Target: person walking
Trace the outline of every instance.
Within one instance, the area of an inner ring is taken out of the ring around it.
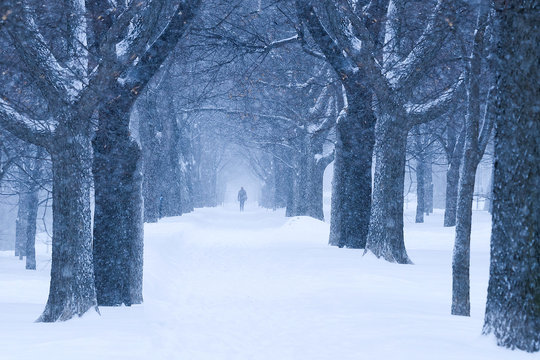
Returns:
[[[240,211],[243,212],[244,210],[244,205],[247,199],[247,194],[244,188],[242,186],[238,193],[238,200],[240,204]]]

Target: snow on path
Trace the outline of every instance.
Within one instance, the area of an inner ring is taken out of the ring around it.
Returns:
[[[239,213],[235,207],[201,209],[181,217],[163,219],[157,224],[145,224],[145,254],[144,305],[101,309],[101,316],[94,313],[64,323],[46,324],[33,323],[43,308],[48,292],[49,258],[42,247],[38,247],[38,272],[28,272],[9,252],[0,252],[0,359],[180,359],[184,360],[213,359],[466,359],[532,359],[534,355],[498,348],[493,338],[480,336],[487,283],[489,255],[489,216],[482,212],[476,212],[473,233],[471,281],[472,318],[449,316],[451,293],[451,261],[453,229],[443,229],[441,212],[429,217],[425,224],[414,224],[411,212],[406,217],[406,243],[415,266],[388,264],[358,250],[340,249],[327,246],[328,224],[308,218],[285,218],[283,212],[246,208],[246,213]]]

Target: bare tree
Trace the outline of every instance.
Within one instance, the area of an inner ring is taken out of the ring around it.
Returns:
[[[481,101],[480,86],[482,67],[484,57],[484,42],[488,19],[489,8],[486,1],[483,1],[479,7],[479,13],[473,43],[473,48],[469,64],[466,68],[465,82],[467,83],[468,96],[467,103],[467,115],[465,121],[465,142],[459,183],[456,231],[456,235],[453,256],[453,279],[452,314],[470,316],[469,283],[470,251],[470,240],[472,216],[472,207],[476,170],[484,152],[492,130],[494,119],[491,112],[491,106],[490,91],[486,96],[484,115],[481,114]]]

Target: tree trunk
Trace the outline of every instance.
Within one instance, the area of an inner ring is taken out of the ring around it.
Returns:
[[[364,91],[360,88],[354,88],[355,91],[347,91],[348,103],[348,114],[336,124],[337,137],[335,151],[334,176],[333,181],[330,232],[329,245],[352,248],[365,248],[368,231],[371,205],[372,162],[374,139],[374,129],[375,119],[372,108],[372,98],[371,93]]]
[[[444,225],[446,227],[451,227],[456,225],[457,203],[458,190],[459,182],[459,171],[461,163],[461,156],[458,158],[452,158],[447,170],[446,179],[446,197],[445,202]]]
[[[15,247],[15,256],[19,256],[19,260],[22,260],[26,254],[27,235],[28,221],[28,213],[29,207],[28,194],[26,189],[21,189],[19,194],[18,205],[18,210],[16,222]]]
[[[469,281],[470,253],[470,241],[472,214],[472,208],[476,170],[477,166],[476,155],[472,149],[466,149],[459,184],[459,190],[457,211],[456,237],[454,246],[452,267],[453,273],[452,298],[452,308],[451,313],[455,315],[470,316]]]
[[[540,39],[538,24],[540,20],[535,1],[520,1],[504,3],[498,1],[494,4],[497,11],[498,52],[496,56],[498,74],[497,95],[497,110],[495,141],[495,165],[490,276],[483,334],[495,334],[498,345],[530,352],[540,351],[540,221],[540,208],[538,204],[540,197],[540,164],[538,151],[540,147],[539,94],[538,81],[540,69],[538,62],[538,46]]]
[[[36,231],[37,215],[39,203],[38,188],[34,185],[30,190],[30,191],[27,195],[27,206],[26,239],[25,249],[26,257],[26,269],[31,270],[36,270],[36,256],[35,249]]]
[[[142,198],[141,151],[138,145],[129,135],[129,111],[122,112],[120,108],[100,113],[99,129],[94,142],[94,162],[93,166],[95,194],[94,231],[94,265],[97,299],[99,305],[110,306],[138,304],[142,302],[143,233],[142,224]]]
[[[320,220],[324,220],[323,207],[323,181],[324,171],[329,162],[325,159],[320,159],[316,158],[316,154],[322,153],[322,145],[317,146],[317,139],[310,138],[307,134],[306,139],[303,145],[303,150],[296,155],[295,169],[291,171],[295,174],[293,193],[293,202],[288,216],[309,216]]]
[[[287,173],[288,169],[286,165],[275,156],[273,157],[274,177],[274,184],[275,188],[274,195],[274,209],[282,208],[287,206],[287,193],[288,187],[287,185],[288,177]]]
[[[488,211],[491,215],[492,214],[493,208],[493,198],[494,184],[494,180],[495,164],[494,157],[493,155],[492,168],[491,166],[490,176],[490,180],[489,185],[485,199],[484,206],[484,211]]]
[[[417,186],[417,203],[415,223],[424,223],[425,203],[425,192],[426,188],[425,179],[425,165],[422,159],[417,162],[416,174]]]
[[[474,39],[470,66],[466,75],[468,82],[467,116],[465,122],[465,144],[459,183],[458,200],[456,222],[456,233],[453,256],[452,269],[453,278],[452,291],[452,304],[451,311],[452,315],[470,316],[469,272],[470,262],[470,242],[472,215],[472,205],[474,193],[475,177],[478,164],[484,151],[479,148],[480,106],[480,79],[484,47],[483,42],[487,19],[488,8],[481,3],[479,9],[479,14]],[[484,121],[491,120],[484,117]]]
[[[416,161],[416,183],[417,201],[416,216],[415,223],[424,223],[425,201],[425,191],[426,187],[425,180],[425,162],[424,145],[422,139],[422,135],[418,132],[415,136],[415,143],[417,156]]]
[[[314,163],[311,169],[310,181],[309,190],[309,194],[308,198],[309,200],[307,212],[308,210],[308,216],[310,216],[319,220],[324,221],[323,202],[323,186],[324,172],[327,166],[328,166],[328,162],[323,159],[320,159]]]
[[[433,213],[434,201],[434,193],[432,159],[432,155],[428,153],[425,156],[424,161],[425,159],[424,173],[425,177],[424,178],[425,187],[424,194],[424,213],[428,215]]]
[[[294,216],[294,205],[295,207],[294,200],[294,172],[295,170],[287,166],[284,166],[284,170],[283,177],[285,180],[283,183],[285,190],[284,192],[286,205],[286,217],[290,217]]]
[[[60,124],[56,130],[52,153],[53,183],[53,227],[51,277],[49,296],[45,309],[38,321],[47,322],[53,322],[59,320],[67,320],[76,315],[82,316],[89,309],[96,306],[96,300],[92,259],[92,243],[90,197],[92,176],[91,169],[91,162],[92,146],[87,134],[73,134],[74,128],[66,129]]]
[[[306,143],[301,144],[302,150],[295,154],[294,159],[295,157],[294,167],[291,172],[294,174],[293,185],[293,199],[290,214],[290,216],[308,216],[308,205],[311,199],[309,197],[311,193],[310,188],[310,171],[313,165],[314,159],[312,159]]]
[[[404,183],[405,173],[407,130],[404,125],[404,119],[398,119],[388,115],[383,115],[377,120],[375,152],[376,158],[374,187],[368,238],[366,248],[378,257],[382,257],[388,261],[407,265],[411,263],[405,248],[403,230]]]

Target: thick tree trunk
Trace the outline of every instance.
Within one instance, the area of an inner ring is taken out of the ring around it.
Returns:
[[[316,155],[322,152],[322,145],[317,146],[317,139],[309,138],[307,135],[303,151],[299,152],[296,157],[294,173],[293,204],[291,207],[290,216],[309,216],[320,220],[324,220],[323,207],[323,181],[324,171],[329,162],[325,159],[317,158]]]
[[[318,160],[320,161],[316,161],[311,170],[309,190],[309,194],[308,198],[309,200],[307,212],[308,216],[310,216],[314,218],[322,221],[324,220],[323,203],[323,184],[324,172],[328,164],[322,159]]]
[[[53,227],[51,277],[49,296],[45,309],[38,321],[47,322],[53,322],[59,320],[67,320],[76,315],[82,316],[89,309],[96,306],[96,300],[92,259],[92,243],[90,197],[92,177],[91,168],[92,145],[87,134],[73,134],[73,129],[64,129],[60,126],[56,131],[55,141],[51,155],[53,172]]]
[[[311,200],[309,197],[311,193],[310,188],[310,171],[313,165],[314,160],[308,150],[308,146],[305,142],[302,146],[302,150],[295,154],[294,168],[291,172],[294,174],[293,185],[293,199],[290,213],[288,214],[291,216],[308,216],[308,204]]]
[[[334,174],[332,186],[332,202],[329,245],[352,248],[365,248],[368,231],[371,205],[372,171],[372,162],[374,139],[374,129],[375,119],[372,108],[372,97],[370,93],[358,88],[354,91],[347,91],[348,101],[348,109],[347,116],[341,119],[336,125],[337,137],[335,151]]]
[[[93,166],[95,194],[94,231],[94,264],[97,299],[99,305],[110,306],[138,304],[142,302],[143,233],[142,224],[142,196],[141,151],[138,145],[129,135],[129,111],[117,110],[101,113],[99,129],[94,142],[94,162]]]
[[[287,192],[288,188],[287,183],[288,177],[287,173],[288,169],[286,165],[281,162],[278,158],[274,156],[273,160],[274,174],[274,182],[275,186],[274,197],[274,209],[282,208],[287,206]]]
[[[388,261],[407,265],[411,263],[405,248],[403,230],[404,183],[406,155],[407,133],[403,119],[397,119],[387,115],[383,115],[377,120],[375,152],[376,158],[374,187],[368,238],[366,248],[378,257],[382,257]]]
[[[538,46],[540,39],[538,28],[540,18],[536,1],[519,1],[508,3],[496,1],[499,41],[497,48],[498,95],[495,141],[495,166],[490,276],[483,333],[494,333],[498,344],[512,349],[516,348],[530,352],[540,351],[540,207],[538,201],[540,197],[540,147],[539,94],[538,81],[540,70],[538,62]]]
[[[284,178],[284,190],[286,210],[286,217],[290,217],[294,216],[294,206],[295,208],[294,199],[294,169],[284,165],[283,180]]]

